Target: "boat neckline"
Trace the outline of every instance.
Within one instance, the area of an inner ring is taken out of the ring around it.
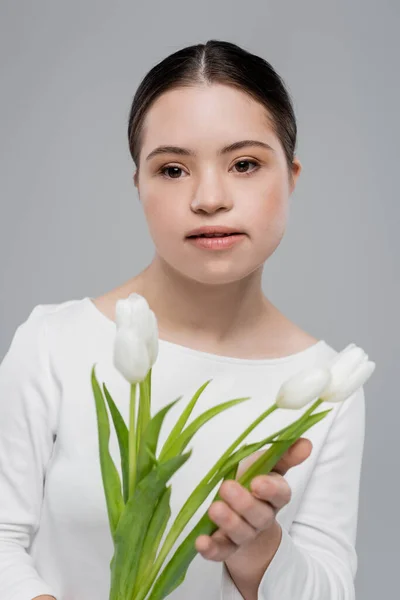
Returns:
[[[199,358],[221,362],[236,364],[259,366],[275,365],[284,363],[305,357],[313,353],[321,347],[326,345],[325,340],[321,339],[310,346],[302,350],[285,356],[255,359],[249,358],[242,358],[217,354],[193,348],[163,339],[159,337],[159,343],[160,347],[164,346],[173,349],[177,352]],[[89,309],[91,314],[96,317],[97,321],[107,326],[109,330],[116,332],[116,322],[111,319],[101,312],[94,303],[94,298],[87,296],[81,300]]]

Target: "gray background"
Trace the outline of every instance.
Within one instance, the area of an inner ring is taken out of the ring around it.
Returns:
[[[366,387],[367,425],[361,485],[357,547],[359,562],[356,583],[358,600],[392,597],[398,586],[399,545],[397,432],[400,413],[396,368],[399,361],[399,206],[398,193],[400,10],[398,1],[322,1],[237,2],[231,1],[169,2],[39,1],[0,1],[1,120],[0,237],[0,356],[4,355],[17,325],[23,321],[35,305],[103,294],[133,276],[152,260],[153,246],[132,180],[133,166],[128,150],[126,130],[131,99],[142,77],[157,62],[179,48],[215,38],[234,42],[267,59],[282,75],[293,97],[299,128],[298,155],[304,168],[291,199],[290,218],[282,243],[266,264],[263,283],[266,294],[284,313],[309,332],[340,350],[352,340],[362,347],[378,365]]]

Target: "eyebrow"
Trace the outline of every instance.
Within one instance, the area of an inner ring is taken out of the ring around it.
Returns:
[[[245,147],[254,146],[263,148],[273,152],[276,151],[268,144],[258,140],[241,140],[243,141],[238,141],[224,147],[218,151],[218,155],[220,156]],[[197,157],[196,151],[187,148],[183,148],[178,146],[167,145],[165,146],[160,146],[156,148],[146,157],[146,162],[155,156],[171,153],[174,154]]]

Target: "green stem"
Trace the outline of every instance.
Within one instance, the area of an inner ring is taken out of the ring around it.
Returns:
[[[165,539],[162,547],[153,566],[152,570],[147,579],[147,583],[144,589],[141,590],[135,600],[143,600],[154,581],[165,559],[176,540],[194,513],[198,508],[197,506],[193,507],[192,514],[188,515],[180,524],[179,528],[175,529],[175,524],[190,503],[193,497],[204,484],[207,484],[214,474],[217,473],[223,464],[230,456],[232,452],[254,428],[270,414],[278,408],[275,403],[254,420],[241,435],[239,435],[236,439],[228,448],[216,463],[203,478],[193,491],[185,503],[182,507],[175,520]],[[272,442],[277,436],[288,428],[288,426],[270,436],[269,440]]]
[[[269,461],[272,465],[276,464],[276,455],[278,454],[282,455],[294,442],[288,440],[287,444],[279,449],[268,450],[259,457],[241,476],[238,481],[242,486],[248,488],[251,481],[256,475],[260,474],[260,467],[266,467],[269,473],[270,468]],[[279,437],[282,441],[286,439],[291,440],[294,432],[296,436],[296,431],[301,430],[302,425],[310,415],[324,400],[318,398],[301,416],[288,427],[286,433],[281,434]],[[270,456],[266,463],[267,455]]]
[[[136,451],[137,457],[139,454],[140,445],[142,436],[150,420],[151,414],[151,381],[152,369],[149,370],[144,380],[139,384],[140,388],[140,396],[138,410],[138,419],[136,441]]]
[[[133,383],[130,387],[130,412],[129,435],[129,498],[133,495],[135,488],[136,479],[137,463],[136,440],[135,429],[135,419],[136,397],[136,390],[137,384]]]
[[[146,584],[135,598],[135,600],[143,600],[152,586],[165,559],[173,545],[191,517],[198,508],[198,506],[193,506],[191,512],[179,523],[179,527],[175,529],[175,525],[179,522],[179,518],[185,510],[200,487],[208,483],[212,477],[222,468],[224,463],[230,457],[232,452],[249,433],[264,419],[279,407],[274,403],[250,424],[247,428],[229,447],[196,487],[181,509],[172,526],[168,533],[151,571],[148,575]],[[278,431],[265,440],[265,444],[272,442],[278,437],[285,439],[285,433],[287,434],[287,438],[291,439],[294,431],[298,430],[301,424],[323,401],[318,399],[305,413],[294,422]],[[248,486],[248,481],[252,479],[251,473],[257,474],[257,470],[265,462],[267,457],[262,454],[241,477],[238,481],[243,485],[242,481],[247,480],[244,484]],[[270,449],[270,454],[276,455],[279,450]],[[294,442],[289,441],[288,447]],[[217,477],[214,485],[218,483]]]
[[[139,383],[139,393],[138,406],[137,415],[136,438],[136,456],[139,457],[140,440],[142,433],[143,412],[144,408],[143,404],[145,395],[145,385],[143,381]]]
[[[145,431],[151,418],[151,387],[152,367],[148,372],[146,376],[145,383],[145,398],[144,405],[145,409],[144,410],[142,423],[143,427],[142,431]]]

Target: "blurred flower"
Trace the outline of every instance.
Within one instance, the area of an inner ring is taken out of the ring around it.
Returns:
[[[334,403],[344,401],[362,386],[369,378],[373,372],[376,366],[375,362],[368,360],[368,356],[363,349],[351,343],[337,355],[333,359],[330,364],[331,380],[327,386],[322,392],[319,397],[325,401]]]
[[[147,374],[156,361],[158,354],[158,329],[156,316],[149,306],[145,298],[137,293],[132,293],[125,299],[118,300],[116,304],[116,324],[117,328],[114,345],[114,365],[117,369],[131,384],[143,381]]]
[[[317,399],[322,391],[326,388],[331,378],[330,371],[326,368],[314,367],[305,369],[297,373],[288,379],[281,385],[276,398],[276,403],[279,408],[294,409],[298,409],[303,407],[311,401]]]
[[[363,349],[351,343],[331,360],[325,368],[315,367],[305,369],[297,373],[285,381],[281,386],[277,395],[276,403],[279,408],[296,409],[302,408],[312,400],[320,399],[327,402],[338,403],[344,401],[349,397],[368,380],[375,368],[375,363],[368,360],[368,356]]]

